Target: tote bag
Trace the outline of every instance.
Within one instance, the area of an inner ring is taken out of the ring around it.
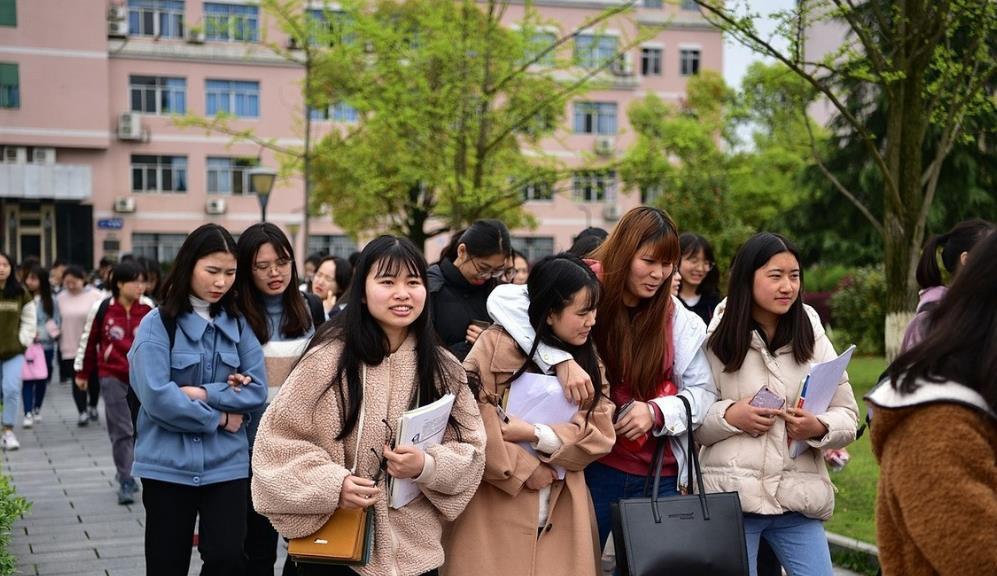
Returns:
[[[26,381],[41,380],[47,379],[49,375],[48,367],[46,361],[43,347],[38,343],[33,343],[28,347],[24,353],[24,362],[22,370],[22,380]]]
[[[698,494],[658,498],[658,492],[665,437],[659,437],[653,464],[654,473],[653,490],[649,493],[646,485],[644,498],[622,499],[612,507],[613,523],[612,529],[618,567],[624,576],[744,576],[749,575],[742,514],[738,494],[734,492],[705,494],[698,457],[693,441],[691,408],[686,398],[677,396],[683,403],[687,412],[688,450],[693,465],[689,466],[688,488],[693,489],[693,468],[698,484]]]

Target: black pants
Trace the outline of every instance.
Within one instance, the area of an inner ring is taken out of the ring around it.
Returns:
[[[73,369],[73,359],[62,359],[60,362],[60,376],[64,379],[68,377],[70,384],[74,401],[78,412],[82,413],[86,411],[88,406],[94,408],[98,405],[100,390],[100,384],[96,369],[93,371],[88,381],[88,389],[84,391],[79,389],[75,384],[75,372]]]
[[[248,480],[243,479],[197,487],[147,479],[143,479],[143,501],[146,511],[145,552],[147,576],[187,576],[189,568],[195,521],[200,516],[198,550],[203,561],[201,576],[241,576],[244,567],[243,546],[246,530],[246,509]]]
[[[244,547],[246,562],[246,576],[273,576],[277,555],[278,534],[266,517],[256,512],[252,504],[251,494],[247,493],[247,529]]]

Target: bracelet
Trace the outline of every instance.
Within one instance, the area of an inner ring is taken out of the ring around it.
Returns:
[[[222,425],[223,428],[227,427],[227,426],[229,419],[229,413],[225,413],[225,416],[224,421]]]

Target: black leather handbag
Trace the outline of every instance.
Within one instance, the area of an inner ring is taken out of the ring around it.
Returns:
[[[691,408],[686,398],[678,396],[686,408],[689,440],[688,451],[693,464],[689,468],[688,487],[693,487],[693,468],[698,484],[698,494],[658,498],[660,471],[666,438],[659,437],[653,464],[654,473],[653,492],[645,485],[644,498],[622,499],[612,506],[613,525],[612,529],[618,567],[623,576],[743,576],[749,574],[742,514],[738,494],[734,492],[705,494],[698,457],[693,441]]]

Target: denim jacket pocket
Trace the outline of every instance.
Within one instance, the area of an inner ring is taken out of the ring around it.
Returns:
[[[199,386],[202,384],[201,377],[201,369],[202,355],[198,353],[173,353],[171,356],[171,379],[179,386]]]

